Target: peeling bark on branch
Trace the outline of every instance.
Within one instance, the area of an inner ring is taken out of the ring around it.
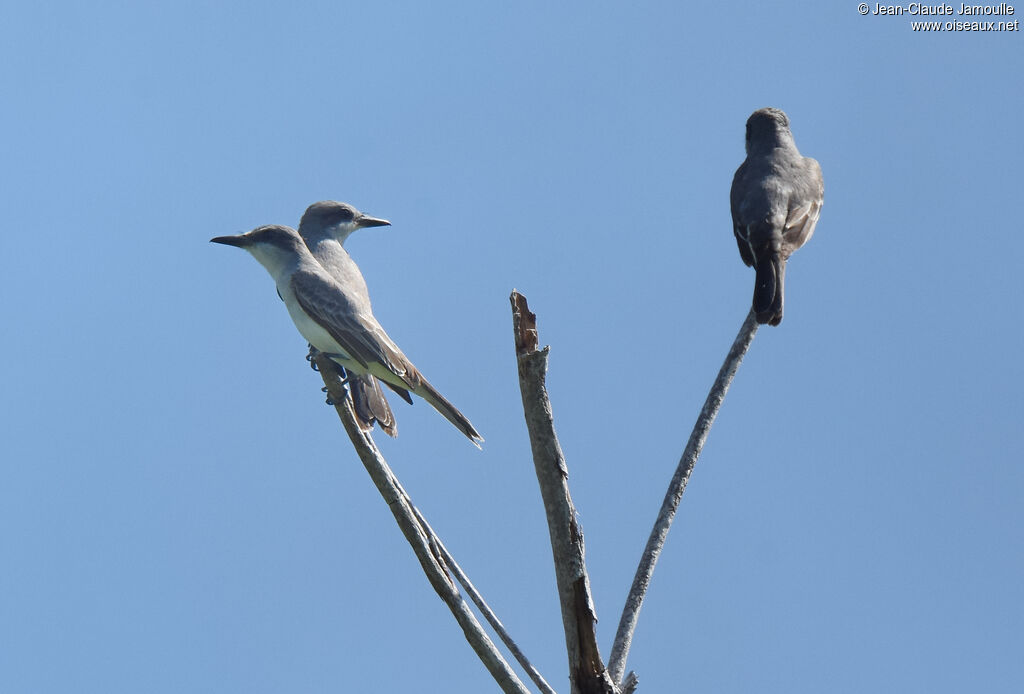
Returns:
[[[571,499],[567,482],[568,469],[553,426],[551,405],[545,385],[549,348],[539,349],[535,315],[529,309],[525,297],[514,290],[511,297],[514,337],[524,412],[531,443],[531,448],[548,524],[566,641],[571,685],[573,694],[614,694],[618,691],[602,662],[597,644],[595,625],[597,620],[585,565],[583,534]]]

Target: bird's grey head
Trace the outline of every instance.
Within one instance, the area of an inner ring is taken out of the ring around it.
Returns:
[[[335,239],[342,244],[353,231],[361,228],[391,225],[388,220],[373,217],[364,214],[349,204],[335,201],[320,201],[309,206],[301,218],[299,232],[307,241],[313,240],[317,237],[328,236]]]
[[[295,230],[283,225],[264,225],[242,235],[217,237],[213,238],[211,242],[238,247],[247,251],[275,277],[280,271],[297,262],[300,257],[308,252],[301,238]]]
[[[769,107],[756,110],[748,119],[746,125],[746,150],[747,154],[777,147],[793,142],[788,116],[782,110]]]

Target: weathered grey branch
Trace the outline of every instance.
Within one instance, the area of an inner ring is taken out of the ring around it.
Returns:
[[[412,505],[369,435],[360,429],[335,364],[322,354],[317,354],[315,361],[340,419],[368,473],[391,510],[396,521],[416,555],[431,585],[452,612],[470,644],[503,691],[509,694],[529,694],[527,689],[495,647],[448,575],[444,560],[434,552],[426,533],[416,517]]]
[[[672,479],[641,559],[618,626],[609,664],[609,672],[614,682],[621,683],[629,650],[641,607],[655,566],[679,505],[688,480],[733,378],[756,333],[758,326],[752,310],[746,318],[723,364],[702,408]]]
[[[585,565],[583,534],[570,495],[567,482],[568,470],[553,426],[551,406],[545,386],[548,348],[539,350],[535,316],[529,309],[525,297],[514,290],[511,297],[516,354],[524,410],[535,466],[548,524],[566,641],[571,686],[574,694],[612,694],[617,691],[601,659],[597,644],[595,625],[597,620]]]
[[[555,692],[528,659],[508,633],[501,621],[489,606],[447,549],[443,543],[417,508],[409,502],[420,523],[443,560],[484,617],[530,678],[544,694],[555,694]]]

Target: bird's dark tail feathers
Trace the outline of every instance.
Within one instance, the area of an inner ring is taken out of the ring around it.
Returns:
[[[756,276],[753,300],[753,307],[758,323],[776,326],[781,323],[783,315],[784,291],[784,281],[786,261],[781,254],[776,252],[762,257],[756,265]]]
[[[380,381],[383,383],[400,396],[404,400],[409,404],[413,404],[412,398],[408,390],[405,389],[387,382],[388,381]]]
[[[440,394],[426,379],[422,379],[419,386],[412,391],[425,400],[465,435],[478,449],[484,440],[471,423],[459,410]]]
[[[381,389],[379,380],[369,375],[357,375],[348,373],[348,385],[357,419],[363,431],[371,431],[375,421],[385,433],[392,437],[397,437],[397,425],[391,409]]]

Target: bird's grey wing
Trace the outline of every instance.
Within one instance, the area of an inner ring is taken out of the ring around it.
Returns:
[[[783,242],[788,252],[791,253],[806,243],[812,236],[819,218],[823,202],[823,182],[820,167],[815,160],[806,157],[806,184],[791,197],[787,217],[783,231]]]
[[[372,315],[360,310],[353,302],[348,299],[336,284],[328,278],[317,273],[299,271],[294,274],[291,280],[292,288],[302,309],[332,336],[351,358],[367,368],[373,363],[379,363],[413,389],[420,384],[422,377]]]
[[[783,232],[784,243],[794,250],[802,246],[812,236],[820,215],[822,200],[812,200],[790,209]]]
[[[736,240],[741,258],[747,266],[754,266],[755,260],[747,236],[748,232],[742,217],[741,206],[746,192],[747,184],[745,178],[749,163],[745,159],[735,173],[730,193],[730,204],[734,235]]]

